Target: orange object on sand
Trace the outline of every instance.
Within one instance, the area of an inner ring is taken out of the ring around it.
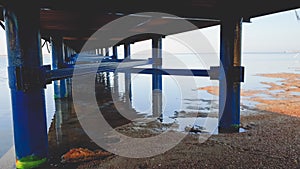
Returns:
[[[92,151],[88,149],[84,148],[73,148],[61,157],[62,158],[62,162],[64,163],[68,162],[71,163],[93,160],[106,157],[113,154],[111,154],[111,153],[99,150],[95,151]]]

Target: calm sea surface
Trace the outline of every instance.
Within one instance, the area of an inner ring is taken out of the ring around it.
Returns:
[[[209,94],[205,91],[196,90],[197,88],[207,86],[218,85],[217,81],[210,81],[209,78],[203,77],[164,76],[163,81],[163,113],[166,121],[173,119],[167,117],[173,116],[175,111],[185,110],[186,111],[198,111],[205,112],[218,111],[209,105],[211,104],[210,100],[217,100],[218,98]],[[275,81],[275,79],[266,78],[257,76],[254,74],[263,73],[280,73],[284,72],[293,73],[300,73],[300,53],[245,53],[243,56],[242,65],[246,67],[245,81],[242,85],[242,88],[247,90],[252,89],[263,89],[267,87],[259,82],[266,81]],[[0,157],[4,155],[10,148],[13,144],[12,123],[12,118],[10,98],[10,92],[8,87],[7,66],[7,57],[3,56],[0,56],[0,137]],[[131,74],[132,100],[132,107],[139,113],[151,115],[152,113],[151,75]],[[45,92],[46,96],[47,122],[48,129],[51,124],[55,111],[55,107],[53,91],[53,85],[51,84],[47,86]],[[205,64],[198,60],[186,54],[179,54],[175,56],[185,67],[183,68],[197,68],[199,64],[201,68],[206,68]],[[123,73],[118,73],[118,84],[119,92],[121,95],[125,93],[125,88],[124,81],[125,77]],[[176,68],[178,64],[174,63],[166,57],[165,61],[163,63],[163,67],[168,68]],[[48,56],[44,56],[44,65],[51,63],[51,58]],[[112,73],[110,77],[112,82],[114,77]],[[251,107],[251,103],[244,102]],[[111,83],[109,87],[113,87],[113,83]],[[182,118],[182,123],[186,123]]]

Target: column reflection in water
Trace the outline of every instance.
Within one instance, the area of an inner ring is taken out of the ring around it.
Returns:
[[[160,71],[155,71],[152,75],[152,104],[153,116],[162,120],[163,115],[162,114],[162,75],[158,72]],[[152,67],[155,69],[160,70],[162,69],[162,37],[152,38],[152,53],[153,63]]]
[[[125,73],[125,100],[127,103],[129,108],[130,107],[131,107],[132,96],[131,85],[131,72],[127,71]],[[124,47],[124,58],[128,60],[132,59],[131,58],[130,44],[125,44]]]
[[[114,76],[113,81],[113,99],[114,97],[115,101],[119,101],[119,96],[120,98],[119,94],[120,90],[119,92],[119,74],[116,72],[115,71],[113,78]]]
[[[71,107],[70,106],[70,102],[71,102],[69,98],[66,98],[62,99],[55,99],[55,128],[56,138],[56,142],[58,145],[62,143],[63,141],[63,132],[62,127],[65,121],[69,120],[70,118],[70,114],[72,111]]]

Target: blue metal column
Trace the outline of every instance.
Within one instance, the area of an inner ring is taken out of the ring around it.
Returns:
[[[107,46],[105,49],[105,56],[109,56],[109,48]]]
[[[102,49],[100,49],[102,48],[98,49],[98,55],[102,55]]]
[[[7,49],[8,55],[8,66],[9,84],[11,91],[12,110],[13,116],[14,140],[16,156],[16,168],[29,168],[39,166],[47,160],[48,150],[48,143],[46,121],[46,117],[44,88],[44,82],[41,81],[40,76],[42,62],[41,43],[39,28],[40,10],[36,3],[32,3],[28,8],[16,3],[6,5],[4,12],[4,16],[6,28]]]
[[[105,56],[106,53],[105,48],[103,48],[101,49],[102,53],[101,51],[103,57],[104,56]]]
[[[63,59],[63,64],[67,64],[67,60],[69,60],[68,49],[69,48],[65,45],[63,45],[63,53],[64,51],[63,56],[64,56]]]
[[[118,74],[117,72],[114,72],[113,87],[114,85],[113,90],[113,96],[116,101],[119,101],[119,85],[118,87],[119,83]],[[117,46],[113,46],[113,52],[112,59],[118,59],[118,53]]]
[[[125,100],[129,102],[127,103],[130,103],[132,98],[131,83],[131,73],[129,72],[125,72],[125,95],[127,100]],[[130,46],[130,44],[124,44],[124,59],[130,59],[131,55]]]
[[[157,73],[153,73],[152,76],[152,96],[153,106],[152,104],[153,112],[153,116],[159,118],[159,116],[162,120],[162,76],[157,70]],[[161,69],[162,67],[162,38],[160,37],[156,37],[152,39],[152,50],[153,66],[151,66],[155,69]]]
[[[241,67],[241,36],[242,18],[233,18],[227,19],[222,21],[221,26],[221,35],[220,60],[221,62],[220,67],[219,88],[220,92],[219,97],[219,133],[232,132],[238,132],[240,124],[240,83],[241,79],[237,78],[243,73]]]
[[[118,59],[118,55],[117,46],[113,46],[113,52],[112,59]]]
[[[63,41],[61,37],[57,36],[55,37],[51,37],[52,51],[52,68],[55,69],[59,69],[64,67],[64,58],[63,45]],[[63,80],[58,80],[54,81],[54,97],[55,99],[68,97],[67,96],[67,84],[65,79],[61,79]]]
[[[70,78],[65,79],[66,81],[66,91],[67,91],[66,93],[67,97],[70,97],[68,98],[72,97],[72,79]],[[67,64],[72,64],[68,61],[72,60],[72,49],[70,47],[66,46],[65,47],[65,57],[66,59],[67,57],[68,63],[65,58],[65,62],[68,66],[68,67],[71,66]]]

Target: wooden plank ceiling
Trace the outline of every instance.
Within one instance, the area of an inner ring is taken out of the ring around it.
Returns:
[[[109,23],[121,17],[125,16],[130,17],[129,22],[125,28],[111,25],[111,27],[107,27],[108,31],[109,37],[96,36],[91,40],[95,42],[91,47],[96,47],[100,44],[98,47],[104,47],[99,41],[110,41],[107,46],[118,43],[128,43],[147,39],[153,36],[152,32],[161,32],[164,36],[178,33],[219,24],[221,20],[227,17],[239,16],[247,20],[251,18],[274,13],[287,10],[300,8],[300,0],[188,0],[182,1],[166,0],[162,1],[154,0],[150,1],[142,0],[125,0],[120,2],[119,0],[87,0],[83,1],[65,0],[40,0],[41,16],[40,21],[42,37],[47,40],[52,36],[60,36],[64,38],[65,43],[74,49],[80,51],[82,47],[92,34],[100,28]],[[189,26],[185,27],[180,27],[186,22],[181,19],[167,16],[169,14],[184,18],[196,26],[194,27]],[[166,17],[156,16],[149,13],[146,15],[134,15],[141,12],[158,12],[167,13]],[[123,32],[119,29],[127,29],[130,35],[138,34],[138,36],[134,36],[124,39],[119,32]],[[0,0],[0,5],[4,8],[9,1]],[[29,1],[32,3],[36,3],[36,1]]]

